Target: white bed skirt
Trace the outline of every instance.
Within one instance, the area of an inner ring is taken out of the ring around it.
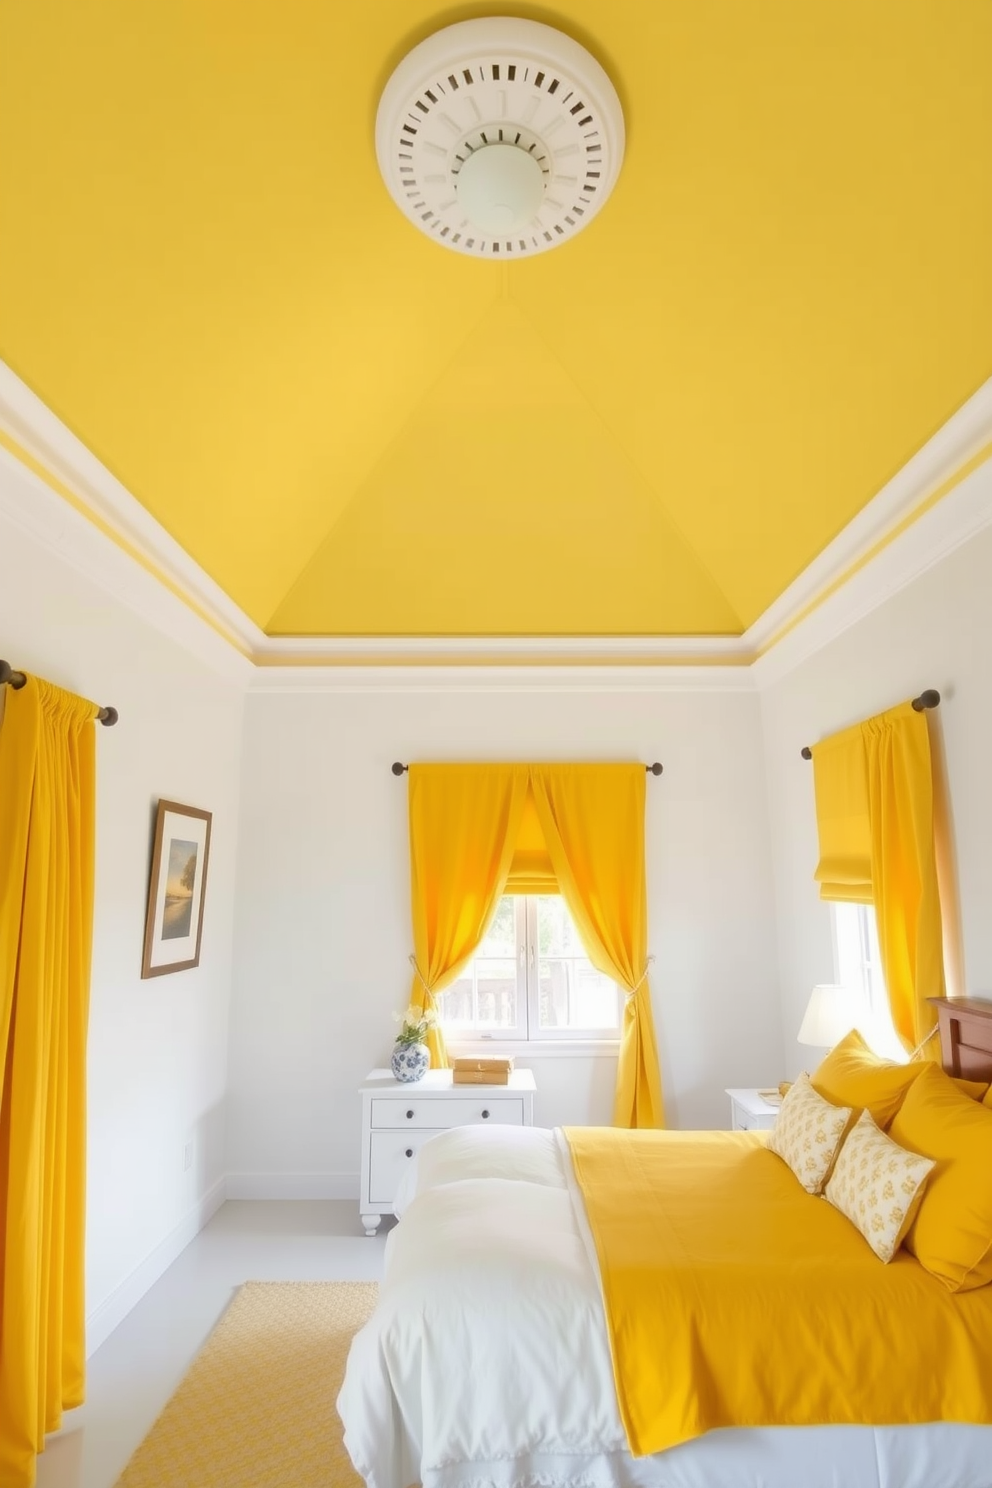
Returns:
[[[369,1488],[587,1488],[992,1488],[992,1428],[953,1424],[883,1427],[834,1426],[750,1428],[718,1430],[654,1456],[634,1459],[628,1452],[616,1400],[596,1256],[562,1136],[541,1129],[465,1127],[441,1134],[425,1145],[396,1205],[404,1217],[388,1239],[384,1280],[376,1313],[354,1341],[338,1403],[348,1451]]]

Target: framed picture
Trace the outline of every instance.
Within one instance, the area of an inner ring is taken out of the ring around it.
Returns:
[[[165,800],[159,800],[157,807],[145,928],[142,979],[195,967],[199,961],[212,813]]]

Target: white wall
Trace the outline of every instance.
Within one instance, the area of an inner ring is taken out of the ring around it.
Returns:
[[[647,863],[652,980],[670,1122],[684,1126],[729,1124],[726,1085],[763,1083],[780,1076],[782,1053],[758,697],[752,693],[478,693],[250,695],[246,714],[229,1117],[231,1193],[357,1193],[360,1106],[355,1091],[369,1069],[387,1062],[395,1029],[391,1014],[405,1006],[409,992],[410,919],[406,782],[389,773],[394,759],[661,759],[665,775],[647,783]],[[531,1061],[540,1087],[535,1117],[540,1123],[610,1121],[615,1073],[614,1058]]]
[[[209,671],[79,571],[78,558],[94,531],[67,509],[47,521],[44,493],[9,461],[0,462],[0,657],[120,711],[117,727],[97,730],[98,771],[95,916],[89,1044],[87,1299],[89,1347],[95,1347],[197,1228],[206,1208],[223,1198],[224,1119],[243,698],[240,688]],[[213,826],[199,968],[142,982],[140,975],[154,805],[159,795],[212,810]],[[193,1167],[184,1172],[184,1146],[194,1142]],[[43,536],[35,537],[13,514],[21,512]]]
[[[935,686],[943,698],[935,720],[943,740],[952,809],[963,939],[965,984],[960,992],[992,997],[992,564],[992,529],[987,528],[762,694],[762,704],[776,896],[786,1062],[790,1074],[807,1065],[812,1054],[794,1041],[811,986],[835,980],[830,909],[819,901],[812,876],[818,858],[810,763],[800,757],[801,746]]]

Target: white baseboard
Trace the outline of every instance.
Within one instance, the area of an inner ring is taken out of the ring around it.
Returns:
[[[227,1196],[227,1179],[221,1176],[191,1208],[180,1222],[105,1300],[86,1319],[87,1358],[93,1354],[217,1211]]]
[[[360,1177],[358,1173],[337,1174],[333,1173],[277,1173],[231,1173],[226,1176],[226,1196],[230,1199],[257,1200],[311,1200],[344,1199],[358,1201],[360,1188]]]

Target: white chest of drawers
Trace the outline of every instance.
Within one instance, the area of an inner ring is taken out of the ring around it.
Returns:
[[[731,1121],[733,1130],[758,1130],[771,1129],[775,1124],[779,1107],[768,1103],[762,1098],[757,1089],[751,1088],[735,1088],[725,1090],[731,1101]]]
[[[530,1070],[512,1071],[508,1085],[452,1085],[451,1070],[431,1070],[419,1081],[408,1084],[399,1083],[388,1069],[373,1070],[362,1087],[362,1150],[360,1211],[366,1235],[374,1235],[383,1213],[392,1213],[395,1193],[404,1169],[426,1141],[441,1131],[467,1124],[532,1125],[535,1082]]]

